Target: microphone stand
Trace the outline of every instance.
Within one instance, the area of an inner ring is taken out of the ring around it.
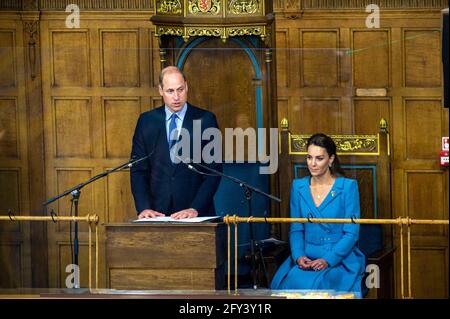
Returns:
[[[226,178],[236,183],[243,189],[245,198],[247,202],[248,212],[250,218],[252,215],[252,207],[251,202],[253,191],[277,202],[281,202],[281,199],[272,195],[268,194],[261,190],[235,177],[224,174],[224,173],[209,167],[198,163],[194,163],[190,158],[186,158],[183,161],[179,156],[175,155],[176,158],[188,166],[188,168],[200,174],[204,174],[196,169],[191,163],[192,163],[199,167],[215,174]],[[256,269],[256,265],[255,246],[258,247],[259,252],[261,260],[265,271],[265,268],[261,247],[255,243],[252,223],[250,223],[249,228],[250,237],[251,257],[252,278],[253,282],[253,288],[257,289]],[[267,281],[267,274],[265,274],[266,278]],[[190,161],[187,163],[184,161]]]
[[[130,168],[134,165],[146,159],[153,154],[148,155],[137,159],[131,159],[127,162],[120,165],[112,169],[99,174],[80,184],[67,190],[60,194],[50,199],[43,203],[43,206],[46,206],[55,201],[61,198],[70,194],[73,196],[71,200],[74,206],[74,216],[78,218],[78,206],[79,200],[81,193],[81,189],[85,186],[93,182],[110,174],[111,173],[120,171],[126,168]],[[74,220],[74,264],[78,267],[78,252],[79,248],[78,241],[78,222]],[[75,282],[75,288],[79,288],[78,286],[78,282]]]

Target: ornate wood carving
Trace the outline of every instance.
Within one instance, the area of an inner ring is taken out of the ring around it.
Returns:
[[[243,15],[259,13],[261,12],[261,1],[255,0],[246,1],[240,0],[231,0],[229,4],[229,12],[236,15]]]
[[[24,30],[28,35],[28,53],[30,69],[30,75],[32,80],[34,80],[36,76],[36,46],[37,36],[39,25],[39,20],[35,20],[33,21],[25,21],[24,24]]]
[[[28,11],[34,11],[39,9],[39,1],[37,0],[22,0],[22,6],[23,10]]]
[[[341,155],[379,155],[379,139],[378,135],[331,135],[336,144],[337,152]],[[290,135],[290,154],[306,154],[306,147],[307,141],[310,135]]]
[[[158,14],[179,15],[182,13],[182,5],[180,0],[160,0],[162,1],[157,1],[157,12]]]
[[[22,0],[0,0],[0,9],[5,9],[18,10],[22,8]]]
[[[221,12],[221,1],[219,0],[189,0],[189,13],[195,15],[200,14],[219,15]]]

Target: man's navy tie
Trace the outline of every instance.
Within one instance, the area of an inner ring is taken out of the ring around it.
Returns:
[[[176,121],[177,117],[178,117],[176,113],[172,113],[171,118],[169,125],[169,134],[168,139],[169,149],[176,143],[177,139],[177,134],[173,131],[177,129]],[[176,136],[173,136],[174,135]]]

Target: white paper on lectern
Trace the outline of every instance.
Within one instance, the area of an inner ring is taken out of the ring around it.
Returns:
[[[203,222],[215,220],[221,218],[221,216],[217,216],[197,217],[192,218],[176,219],[172,218],[169,216],[164,216],[162,217],[145,218],[141,219],[134,220],[131,222],[138,223],[144,222],[165,223],[167,222],[172,223],[201,223]]]

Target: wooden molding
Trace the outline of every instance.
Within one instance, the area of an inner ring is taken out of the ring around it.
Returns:
[[[388,9],[421,9],[425,8],[429,9],[444,8],[448,6],[447,0],[430,0],[426,1],[416,0],[336,0],[332,1],[322,0],[276,0],[274,3],[274,11],[281,13],[291,13],[295,12],[300,13],[306,10],[349,9],[365,9],[367,5],[374,4],[379,5],[383,10]]]
[[[75,3],[79,6],[81,10],[122,10],[153,10],[153,0],[81,0],[77,0]],[[75,1],[61,0],[0,0],[0,9],[23,10],[65,10],[66,6],[74,2]]]
[[[300,14],[305,10],[349,9],[363,9],[370,4],[378,4],[383,10],[390,9],[442,9],[448,7],[448,0],[336,0],[332,1],[322,0],[273,0],[274,11],[279,13]],[[83,10],[153,10],[154,0],[79,0],[75,3]],[[68,4],[73,2],[66,0],[0,0],[0,9],[19,10],[64,10]]]

